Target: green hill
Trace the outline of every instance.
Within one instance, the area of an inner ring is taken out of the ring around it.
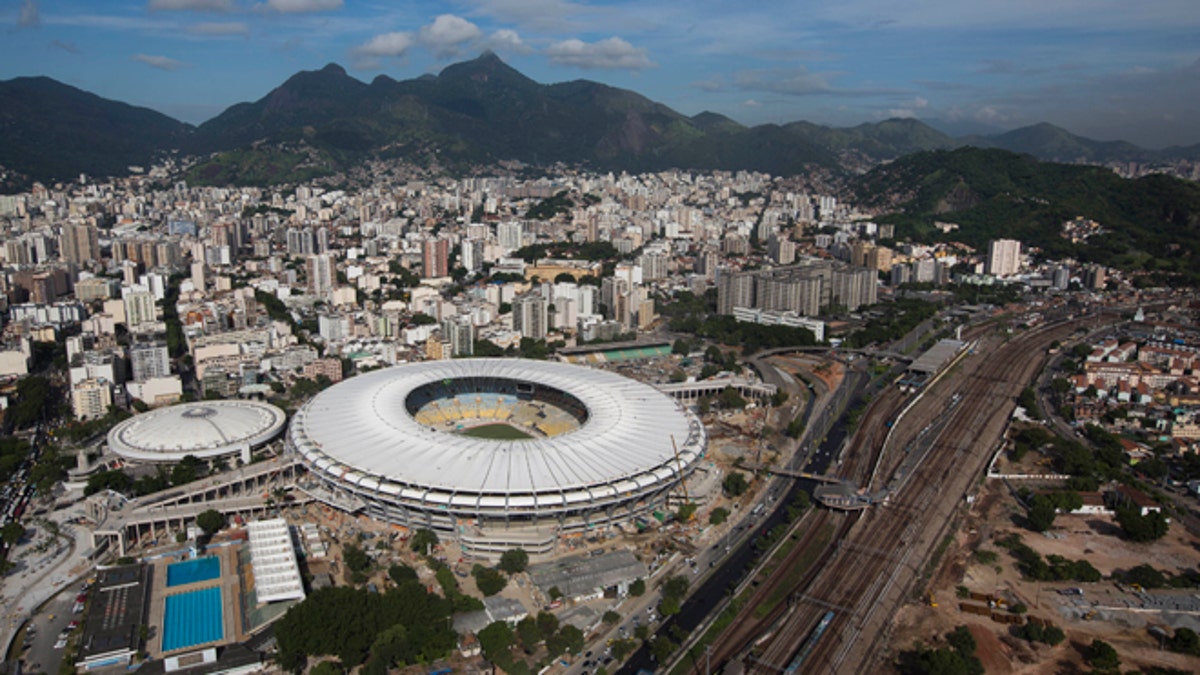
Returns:
[[[76,179],[81,172],[100,177],[125,174],[129,165],[147,166],[157,154],[182,144],[193,128],[152,110],[106,99],[45,77],[23,77],[0,82],[0,164],[35,180],[50,181]]]
[[[1200,280],[1195,263],[1200,257],[1200,184],[1155,174],[1131,181],[1101,167],[1044,163],[1030,156],[992,149],[963,148],[954,150],[917,153],[876,168],[853,181],[852,191],[867,205],[895,212],[885,220],[898,224],[897,237],[909,236],[924,240],[953,239],[982,249],[991,238],[1016,238],[1040,248],[1053,257],[1071,257],[1132,270],[1146,270],[1185,275],[1194,282]],[[1075,245],[1058,235],[1062,222],[1080,216],[1099,221],[1106,232]],[[932,226],[936,220],[958,223],[961,229],[944,236]]]

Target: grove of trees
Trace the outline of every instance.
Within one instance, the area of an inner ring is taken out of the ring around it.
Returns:
[[[430,593],[417,581],[407,581],[381,594],[348,587],[330,587],[316,590],[303,601],[289,609],[276,625],[279,665],[286,670],[299,671],[310,656],[335,655],[348,669],[366,664],[365,672],[379,673],[409,664],[424,663],[446,656],[456,644],[456,636],[451,626],[452,602]]]

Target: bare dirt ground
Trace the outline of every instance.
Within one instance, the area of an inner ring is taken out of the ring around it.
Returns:
[[[1106,577],[1144,563],[1172,573],[1198,565],[1200,545],[1183,527],[1173,526],[1167,537],[1151,544],[1135,544],[1119,537],[1119,528],[1110,515],[1059,515],[1049,536],[1032,532],[1020,526],[1022,510],[1000,481],[989,481],[965,516],[929,587],[935,607],[931,607],[928,593],[899,612],[893,627],[890,654],[911,649],[915,641],[940,646],[942,635],[959,625],[967,625],[977,640],[977,652],[988,673],[1031,675],[1091,672],[1084,662],[1084,653],[1094,638],[1110,642],[1121,656],[1123,672],[1156,665],[1200,673],[1200,659],[1159,650],[1159,639],[1147,630],[1154,624],[1169,629],[1162,613],[1139,611],[1098,612],[1091,621],[1081,618],[1094,606],[1137,606],[1137,596]],[[1030,614],[1053,622],[1065,631],[1068,640],[1055,647],[1029,643],[1017,637],[1011,627],[960,610],[959,585],[976,592],[996,595],[1027,605]],[[1073,582],[1036,582],[1022,579],[1013,556],[994,542],[1014,532],[1042,556],[1059,555],[1071,560],[1086,559],[1107,578],[1091,585]],[[1198,628],[1200,615],[1170,617],[1175,624]],[[1083,587],[1085,598],[1064,597],[1057,591],[1070,587]],[[978,549],[996,552],[995,562],[982,563],[974,552]],[[1193,597],[1196,589],[1155,592]]]

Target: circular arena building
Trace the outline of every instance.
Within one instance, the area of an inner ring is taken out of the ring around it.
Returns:
[[[118,455],[132,461],[173,464],[189,454],[206,461],[236,456],[246,463],[250,462],[250,451],[272,440],[281,433],[286,423],[286,415],[281,409],[266,403],[244,400],[214,400],[181,404],[152,410],[134,416],[114,426],[108,434],[108,447]]]
[[[559,537],[630,521],[665,506],[667,494],[691,472],[706,451],[707,438],[701,422],[675,400],[651,386],[608,372],[554,362],[482,358],[425,362],[366,373],[324,390],[294,415],[286,443],[309,469],[306,492],[341,509],[362,510],[374,518],[413,528],[426,527],[452,534],[464,548],[479,552],[495,552],[518,546],[533,552],[549,552]]]

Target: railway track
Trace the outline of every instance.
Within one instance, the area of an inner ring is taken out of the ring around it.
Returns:
[[[794,596],[792,609],[764,640],[761,636],[744,660],[747,673],[807,672],[857,673],[869,670],[881,654],[892,614],[904,601],[949,527],[962,497],[985,466],[1015,404],[1014,399],[1041,367],[1049,342],[1067,336],[1078,322],[1040,328],[998,345],[999,338],[984,338],[978,357],[966,361],[958,378],[960,402],[948,411],[945,402],[950,393],[925,398],[907,415],[902,436],[914,437],[917,429],[944,414],[952,415],[900,493],[891,496],[886,505],[866,512],[823,560],[820,570]],[[864,423],[851,447],[860,458],[882,443],[882,419],[873,414]],[[806,652],[803,665],[795,662],[798,650],[828,611],[836,612],[822,639]]]
[[[750,647],[784,619],[787,614],[795,610],[794,601],[798,591],[810,585],[814,576],[827,566],[836,549],[827,549],[811,564],[809,573],[799,580],[788,580],[788,573],[814,543],[820,533],[832,524],[835,528],[831,541],[839,541],[846,536],[857,518],[856,514],[839,514],[823,509],[808,513],[797,525],[805,528],[799,539],[769,577],[761,581],[730,628],[714,643],[708,656],[711,663],[724,663],[731,659],[741,658]],[[855,435],[848,441],[839,477],[855,482],[865,481],[870,474],[882,445],[883,433],[877,429],[870,429]],[[889,388],[871,402],[862,418],[893,418],[905,400],[897,390]],[[778,603],[764,616],[756,616],[755,609],[763,604],[771,597],[781,593],[789,596],[789,602]]]

